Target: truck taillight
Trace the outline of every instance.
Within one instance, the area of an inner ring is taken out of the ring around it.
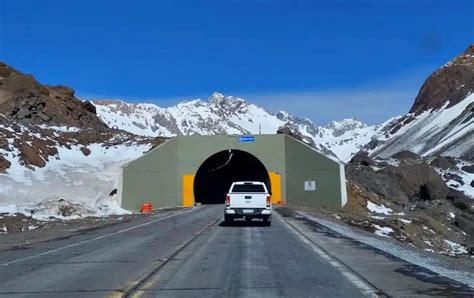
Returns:
[[[271,196],[267,196],[266,199],[266,203],[267,207],[270,207],[271,203]]]
[[[230,197],[231,196],[227,195],[225,200],[225,204],[226,206],[230,206]]]

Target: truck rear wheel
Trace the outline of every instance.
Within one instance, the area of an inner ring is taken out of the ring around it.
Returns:
[[[263,221],[264,226],[271,226],[271,219],[269,217],[265,217],[264,216]]]
[[[233,223],[234,220],[232,216],[228,215],[225,215],[224,219],[227,224]]]

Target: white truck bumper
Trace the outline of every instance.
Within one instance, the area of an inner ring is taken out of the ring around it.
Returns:
[[[272,210],[270,209],[265,209],[263,210],[258,214],[263,215],[270,215],[272,214]],[[231,209],[225,209],[225,214],[228,215],[233,215],[237,214],[235,210]]]

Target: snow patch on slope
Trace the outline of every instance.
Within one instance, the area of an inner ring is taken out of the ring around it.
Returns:
[[[128,212],[120,207],[120,203],[110,194],[117,186],[121,166],[131,160],[136,159],[151,148],[150,144],[139,145],[135,144],[123,144],[106,147],[102,144],[96,143],[86,147],[92,152],[87,157],[82,153],[79,146],[73,146],[69,149],[65,147],[58,147],[58,154],[53,158],[42,168],[35,167],[33,171],[23,166],[19,159],[18,152],[7,152],[3,155],[12,163],[6,174],[0,174],[0,210],[9,210],[8,213],[18,212],[44,219],[50,216],[60,217],[58,210],[58,203],[63,201],[76,204],[75,208],[79,210],[80,216],[116,214],[123,214]],[[71,219],[75,217],[67,216]]]
[[[446,102],[444,106],[438,110],[428,110],[418,115],[408,114],[401,124],[397,121],[401,119],[395,119],[388,123],[375,134],[374,139],[378,141],[380,145],[369,149],[370,154],[382,157],[389,157],[398,152],[405,150],[409,150],[422,156],[426,156],[440,154],[459,157],[473,148],[474,140],[474,117],[472,117],[472,106],[474,102],[474,94],[471,94],[462,101],[455,105],[448,108],[450,102]],[[394,134],[389,132],[395,130]]]
[[[393,210],[384,206],[383,204],[379,205],[376,204],[371,202],[372,201],[367,201],[367,207],[372,213],[376,213],[380,214],[389,215],[393,212]]]
[[[392,228],[388,227],[384,227],[379,225],[373,224],[372,224],[375,228],[376,229],[374,233],[376,235],[384,237],[390,237],[390,234],[394,232],[394,230]]]
[[[436,169],[438,173],[443,179],[450,188],[463,192],[467,196],[474,199],[474,186],[471,186],[474,180],[474,173],[470,173],[466,171],[462,170],[464,166],[470,166],[474,165],[474,164],[469,162],[463,161],[459,161],[455,168],[448,169],[444,169],[438,168]]]

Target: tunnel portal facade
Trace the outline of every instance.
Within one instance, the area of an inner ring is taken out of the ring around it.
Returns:
[[[312,207],[324,207],[332,209],[341,209],[347,202],[344,167],[340,161],[324,155],[305,144],[287,135],[279,134],[277,135],[231,136],[180,136],[173,138],[139,158],[130,162],[122,167],[118,189],[118,194],[122,207],[129,210],[137,210],[142,203],[151,202],[155,208],[181,206],[192,206],[197,203],[206,204],[218,204],[224,202],[226,193],[233,181],[263,181],[271,193],[272,203],[277,204],[287,204]]]

